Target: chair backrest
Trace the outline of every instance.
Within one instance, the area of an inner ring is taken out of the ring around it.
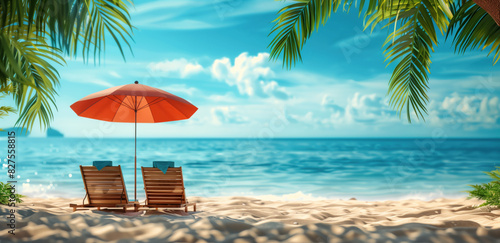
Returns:
[[[105,205],[112,206],[118,204],[129,204],[124,182],[122,172],[120,166],[106,166],[99,171],[95,166],[80,166],[83,180],[90,204],[97,205]]]
[[[174,167],[168,168],[167,172],[164,174],[160,169],[151,167],[141,167],[145,189],[147,200],[147,205],[170,206],[179,206],[186,203],[185,191],[182,172],[182,167]]]

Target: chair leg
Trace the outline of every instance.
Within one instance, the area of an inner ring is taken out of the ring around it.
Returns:
[[[97,207],[97,210],[101,210],[100,207]]]
[[[188,206],[186,204],[185,209],[186,214],[188,211]]]
[[[127,211],[127,208],[128,207],[124,206],[123,209],[123,210],[126,214]]]
[[[196,202],[193,206],[194,211],[196,212]]]
[[[76,207],[73,207],[73,212],[77,211],[76,210]]]
[[[136,204],[134,204],[134,212],[138,212],[138,205]]]

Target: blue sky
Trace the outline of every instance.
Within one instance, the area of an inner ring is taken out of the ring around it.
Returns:
[[[487,57],[487,52],[474,51],[463,55],[454,54],[450,41],[440,37],[440,45],[432,55],[428,112],[425,122],[408,123],[404,117],[400,119],[387,103],[387,84],[394,65],[385,67],[382,45],[389,31],[377,29],[372,33],[363,32],[363,20],[358,18],[356,10],[349,14],[338,12],[308,41],[303,51],[303,61],[290,70],[283,69],[280,61],[269,61],[268,35],[277,11],[291,2],[265,0],[161,1],[136,1],[131,20],[136,27],[132,48],[135,55],[127,54],[125,63],[111,39],[107,43],[107,52],[100,65],[83,64],[81,58],[67,61],[68,65],[60,68],[61,82],[57,104],[58,108],[52,126],[70,137],[133,137],[133,125],[110,123],[78,117],[69,107],[72,103],[89,94],[114,86],[132,83],[137,80],[144,84],[160,88],[189,100],[200,109],[190,120],[156,124],[139,124],[139,137],[232,137],[255,138],[296,137],[498,137],[500,133],[499,66],[492,66],[492,57]],[[2,123],[13,124],[16,116],[5,118]],[[32,136],[42,136],[42,132],[35,128]]]

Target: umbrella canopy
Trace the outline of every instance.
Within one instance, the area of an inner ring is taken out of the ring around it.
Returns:
[[[135,83],[131,84],[114,87],[98,92],[94,93],[83,98],[71,105],[71,109],[79,116],[100,120],[112,122],[116,122],[135,123],[135,155],[134,159],[135,167],[135,195],[135,200],[137,200],[137,181],[137,159],[136,154],[137,140],[137,123],[153,123],[164,122],[188,119],[199,109],[187,101],[163,90],[140,84],[136,80]]]
[[[112,122],[141,123],[154,123],[188,119],[197,111],[196,107],[184,99],[162,90],[148,86],[140,84],[136,80],[136,84],[131,84],[113,87],[99,92],[94,93],[83,98],[71,105],[72,110],[79,116],[100,120]]]

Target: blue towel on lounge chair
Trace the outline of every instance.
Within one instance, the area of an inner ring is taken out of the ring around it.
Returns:
[[[172,161],[153,161],[153,167],[156,168],[160,169],[164,174],[166,173],[169,167],[174,167],[174,162]]]
[[[112,161],[93,161],[93,166],[95,166],[99,171],[103,168],[107,166],[112,166]]]

